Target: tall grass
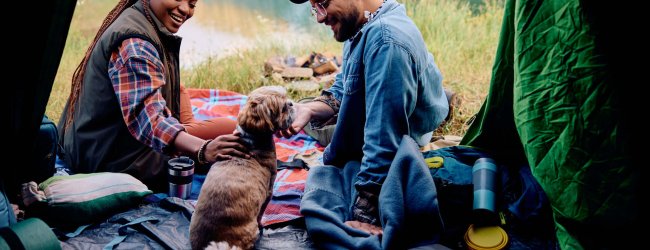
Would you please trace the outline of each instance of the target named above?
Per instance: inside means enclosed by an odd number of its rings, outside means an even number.
[[[407,13],[415,22],[421,31],[429,50],[432,52],[444,78],[443,83],[445,87],[457,93],[460,103],[454,111],[454,118],[437,131],[444,134],[464,135],[467,128],[466,121],[478,111],[488,91],[492,65],[494,60],[503,14],[503,6],[495,1],[487,1],[482,5],[471,7],[467,1],[444,0],[440,1],[428,0],[406,0]]]
[[[456,92],[461,102],[454,112],[454,118],[437,131],[437,133],[463,135],[468,127],[464,124],[479,108],[487,93],[503,12],[502,6],[490,0],[477,12],[472,9],[466,1],[452,0],[400,0],[405,4],[408,14],[420,29],[428,48],[433,54],[444,76],[443,86]],[[279,29],[284,30],[286,25],[280,21],[261,18],[259,13],[249,13],[231,5],[226,12],[223,8],[209,8],[195,14],[202,24],[208,25],[212,22],[230,22],[225,27],[232,31],[257,39],[256,46],[251,49],[238,51],[232,55],[221,59],[211,58],[191,68],[183,68],[181,74],[183,83],[189,87],[226,89],[246,94],[259,86],[273,84],[283,84],[264,77],[263,64],[268,57],[279,55],[305,55],[313,51],[341,53],[342,46],[333,39],[331,34],[326,28],[314,31],[315,39],[286,43],[291,39],[275,32]],[[95,1],[87,0],[76,8],[66,46],[46,112],[54,121],[58,120],[68,95],[71,77],[75,68],[81,59],[89,42],[106,14],[116,1]],[[317,94],[317,92],[291,92],[292,97],[296,99]],[[237,26],[240,22],[231,20],[242,15],[250,22],[244,26]]]

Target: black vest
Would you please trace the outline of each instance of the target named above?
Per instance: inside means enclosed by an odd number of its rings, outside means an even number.
[[[127,130],[116,95],[108,75],[108,63],[112,52],[126,39],[136,37],[149,41],[155,46],[165,67],[165,84],[162,88],[163,96],[174,117],[178,119],[180,114],[180,85],[178,56],[182,39],[170,33],[157,20],[155,25],[150,23],[145,16],[141,1],[126,9],[103,34],[92,52],[87,66],[79,99],[76,106],[74,119],[61,138],[65,154],[64,158],[75,173],[110,172],[122,172],[130,174],[144,182],[153,191],[165,191],[167,186],[165,164],[169,157],[156,152],[151,148],[137,141]],[[65,111],[58,126],[62,131],[66,116]],[[157,18],[151,13],[153,19]]]

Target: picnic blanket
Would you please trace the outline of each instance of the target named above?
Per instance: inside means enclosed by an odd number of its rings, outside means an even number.
[[[307,170],[300,168],[286,168],[278,171],[273,190],[273,196],[265,211],[262,220],[262,224],[266,226],[295,219],[302,217],[299,211],[301,197],[304,192]],[[243,106],[247,100],[247,96],[235,92],[224,90],[202,89],[187,89],[191,99],[192,110],[196,119],[203,120],[218,117],[225,117],[236,120],[239,111]],[[276,152],[278,160],[285,162],[291,162],[298,156],[311,155],[324,150],[324,147],[319,144],[315,139],[301,131],[300,133],[288,139],[275,137]],[[195,175],[195,180],[193,183],[193,190],[191,198],[198,199],[198,193],[205,178],[205,175]]]

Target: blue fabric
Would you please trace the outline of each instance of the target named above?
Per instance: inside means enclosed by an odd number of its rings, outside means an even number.
[[[308,232],[319,247],[326,249],[403,249],[436,243],[443,227],[438,207],[436,189],[428,169],[415,141],[408,136],[404,136],[379,195],[379,202],[380,218],[384,232],[381,239],[377,236],[368,234],[345,225],[344,222],[350,220],[352,215],[351,210],[356,192],[354,182],[360,169],[360,162],[350,161],[342,168],[331,166],[319,166],[311,169],[307,180],[305,193],[301,205],[301,212],[304,216]]]
[[[338,74],[334,85],[328,90],[341,104],[336,128],[331,142],[325,150],[323,160],[326,165],[343,166],[350,161],[361,161],[361,171],[358,176],[357,185],[367,190],[374,188],[378,189],[385,179],[390,165],[397,151],[402,135],[409,135],[421,145],[428,144],[431,134],[448,114],[448,103],[442,87],[442,77],[432,55],[428,52],[419,30],[407,15],[404,6],[392,0],[388,0],[384,4],[377,16],[364,26],[358,36],[344,43],[342,72]]]
[[[191,194],[190,195],[189,200],[198,200],[198,197],[200,193],[202,186],[205,181],[207,174],[197,174],[195,173],[193,177]]]
[[[528,164],[512,170],[505,168],[501,170],[505,172],[502,176],[503,180],[500,182],[505,183],[515,182],[522,183],[518,186],[520,190],[512,190],[518,195],[512,195],[517,199],[514,199],[507,204],[507,207],[510,212],[519,219],[523,221],[529,220],[534,217],[539,217],[546,206],[548,206],[549,202],[543,190],[537,181],[533,176]],[[504,193],[509,191],[504,188]],[[511,171],[515,173],[507,173]],[[521,178],[517,180],[513,178]]]
[[[472,185],[472,168],[476,160],[482,157],[491,157],[490,155],[472,147],[464,146],[452,146],[454,147],[449,147],[423,152],[423,158],[429,158],[438,156],[443,158],[443,167],[430,169],[431,174],[434,178],[438,178],[447,184],[464,185]]]
[[[141,217],[125,224],[123,225],[118,228],[118,236],[117,236],[106,245],[104,246],[103,250],[111,250],[116,246],[123,242],[129,234],[131,234],[137,232],[137,230],[130,229],[130,226],[136,225],[141,223],[150,221],[154,223],[156,223],[160,220],[156,217],[154,216],[148,216],[146,217]]]
[[[16,223],[16,220],[14,212],[9,200],[6,195],[4,191],[4,187],[3,182],[0,178],[0,228],[7,227],[11,225],[12,224]]]
[[[506,223],[510,249],[558,249],[554,235],[554,227],[548,200],[540,186],[531,173],[530,167],[526,164],[517,164],[499,159],[497,163],[498,173],[497,210],[504,215]],[[443,165],[439,168],[431,168],[430,172],[437,186],[439,206],[445,227],[445,230],[441,237],[441,244],[453,246],[463,241],[463,237],[469,225],[475,223],[472,207],[473,201],[472,168],[477,158],[493,156],[475,148],[467,146],[456,146],[429,151],[422,153],[425,159],[432,157],[442,157]]]
[[[94,224],[87,224],[85,225],[79,226],[74,232],[68,233],[65,234],[66,237],[71,238],[75,237],[79,235],[87,228]]]

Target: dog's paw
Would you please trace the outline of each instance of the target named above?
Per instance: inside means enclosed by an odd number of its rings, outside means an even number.
[[[227,242],[220,242],[216,243],[213,241],[204,249],[209,250],[242,250],[242,249],[236,246],[229,246],[231,245]]]

